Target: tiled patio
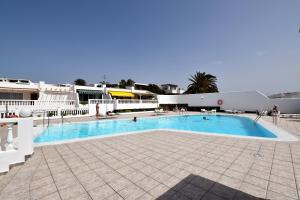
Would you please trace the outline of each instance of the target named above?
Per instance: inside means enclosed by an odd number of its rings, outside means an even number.
[[[152,199],[257,199],[263,198],[284,200],[289,199],[299,199],[300,175],[300,142],[294,143],[273,142],[260,140],[240,139],[226,137],[208,136],[194,134],[158,131],[152,132],[120,136],[59,145],[40,147],[35,149],[35,154],[24,164],[13,167],[8,174],[0,175],[0,200],[35,199],[43,200],[56,199],[139,199],[143,200]],[[281,119],[279,125],[295,133],[300,135],[300,121]]]

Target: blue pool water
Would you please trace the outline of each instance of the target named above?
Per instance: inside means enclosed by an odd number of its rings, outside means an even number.
[[[271,132],[252,120],[246,117],[218,115],[212,116],[203,115],[187,115],[183,116],[170,116],[147,118],[140,118],[136,123],[131,120],[119,120],[99,121],[76,123],[50,126],[42,132],[39,136],[35,138],[34,142],[37,143],[60,141],[97,136],[105,136],[123,133],[159,129],[169,129],[185,131],[190,131],[201,134],[201,132],[207,132],[212,133],[245,136],[251,136],[269,138],[276,138],[276,135]],[[202,119],[205,116],[208,120]]]

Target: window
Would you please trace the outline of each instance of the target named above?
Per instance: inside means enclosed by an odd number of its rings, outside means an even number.
[[[23,98],[23,93],[0,93],[0,99],[15,100],[22,100]]]

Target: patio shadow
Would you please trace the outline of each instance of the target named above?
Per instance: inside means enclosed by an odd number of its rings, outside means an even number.
[[[242,200],[263,200],[264,198],[257,197],[227,186],[193,174],[191,174],[178,183],[173,187],[163,194],[156,199],[159,200],[187,200],[191,199],[204,200],[221,200],[225,199]]]

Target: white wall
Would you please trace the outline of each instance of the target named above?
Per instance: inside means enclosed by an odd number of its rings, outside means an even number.
[[[159,104],[187,104],[192,107],[204,107],[213,106],[217,107],[218,105],[217,103],[220,98],[223,102],[223,103],[220,107],[221,110],[242,110],[246,111],[265,110],[271,110],[274,104],[278,105],[279,110],[283,113],[300,113],[300,99],[270,99],[265,95],[259,92],[255,91],[247,91],[245,92],[238,92],[216,93],[193,94],[185,95],[158,95]]]
[[[115,110],[137,109],[151,109],[158,108],[158,104],[156,103],[135,103],[125,104],[121,104],[117,103],[116,105],[115,103]]]
[[[107,113],[105,112],[111,111],[111,113],[114,109],[114,104],[112,103],[104,104],[100,104],[99,102],[99,113],[100,115],[104,115]],[[89,115],[96,115],[96,104],[89,104]]]

